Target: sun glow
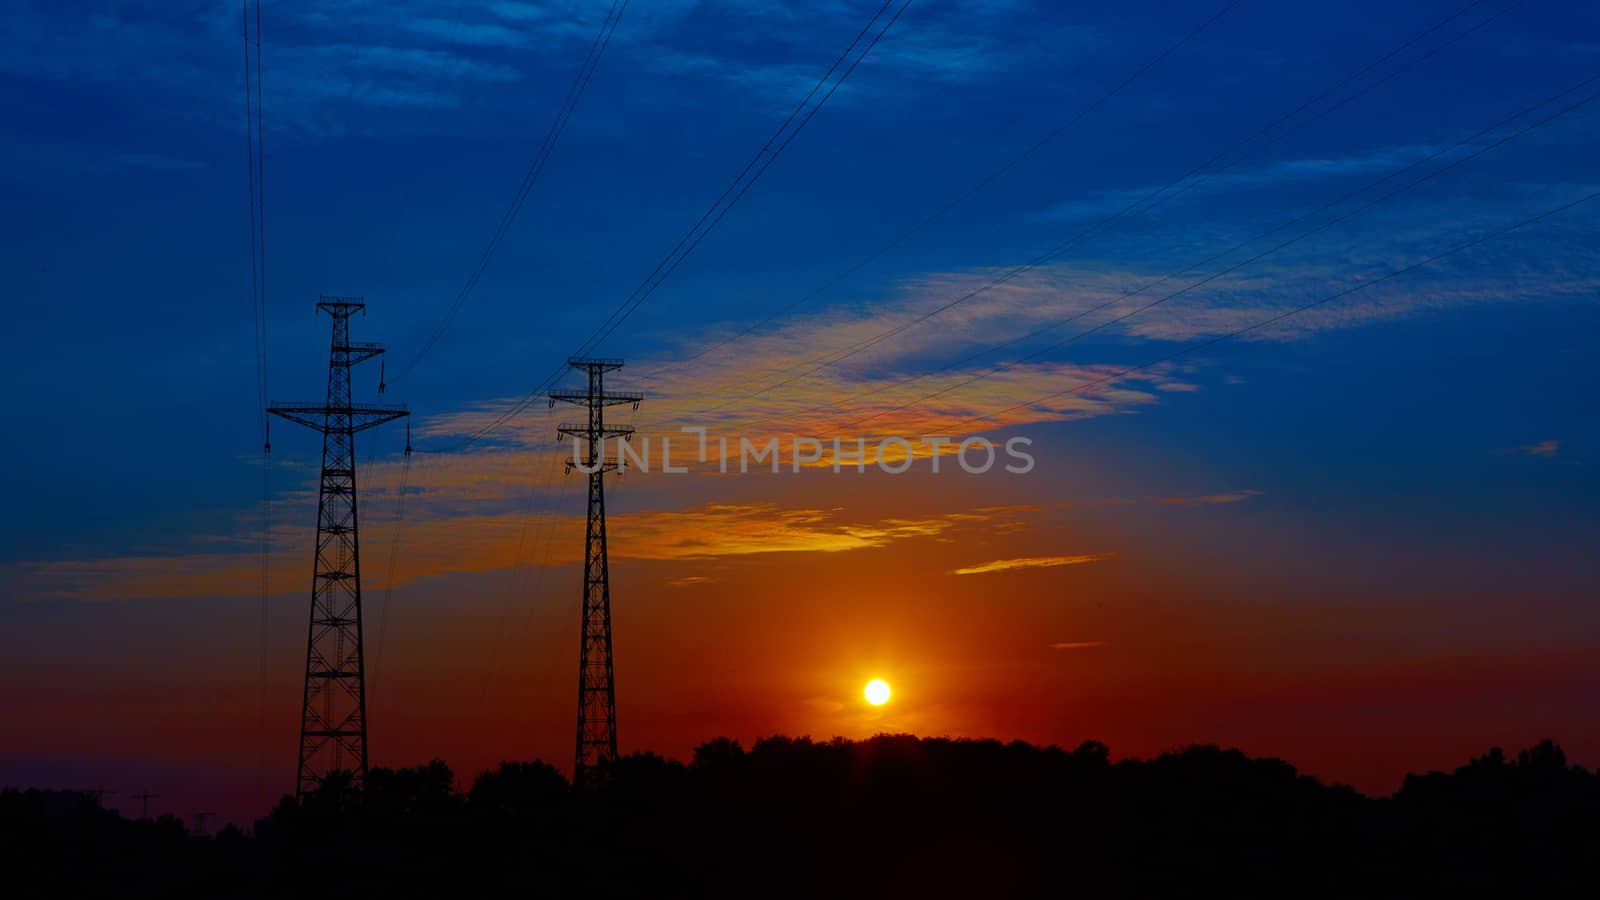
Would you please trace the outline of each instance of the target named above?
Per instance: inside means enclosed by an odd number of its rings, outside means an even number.
[[[864,695],[867,702],[875,706],[881,706],[889,701],[891,694],[891,689],[887,682],[881,679],[874,679],[865,684]]]

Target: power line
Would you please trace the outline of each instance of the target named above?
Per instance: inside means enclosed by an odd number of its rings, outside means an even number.
[[[523,205],[550,158],[598,65],[627,6],[628,0],[613,0],[612,4],[534,158],[490,239],[447,312],[414,356],[394,378],[396,382],[411,371],[441,338],[474,290],[513,224]]]
[[[1212,172],[1202,175],[1208,168],[1371,71],[1481,4],[1484,0],[1473,1],[1415,35],[1397,47],[1280,116],[1154,191],[1134,201],[1122,209],[980,287],[928,313],[874,335],[843,350],[830,353],[782,371],[791,373],[802,366],[817,363],[807,371],[710,408],[708,412],[757,396],[815,374],[828,365],[839,362],[1006,283],[1048,262],[1114,223],[1140,210],[1146,212],[1181,193],[1168,193],[1178,185],[1199,175],[1197,183],[1228,169],[1329,114],[1520,4],[1521,0],[1394,71]]]
[[[262,368],[261,387],[264,403],[268,398],[268,347],[269,343],[267,309],[267,273],[265,243],[266,234],[264,212],[264,115],[262,61],[262,46],[263,38],[260,0],[255,1],[256,33],[256,131],[256,163],[257,193],[256,214],[260,226],[258,232],[261,265],[260,269],[261,361]],[[270,429],[270,418],[265,421]]]
[[[1105,302],[928,372],[898,382],[895,386],[903,386],[961,365],[999,349],[1016,344],[1115,305],[1123,299],[1140,294],[1185,273],[1193,271],[1286,228],[1304,221],[1457,149],[1468,145],[1538,109],[1592,84],[1600,78],[1598,73],[1489,125],[1471,135],[1344,194],[1316,208],[1239,242],[1203,260],[1122,293]],[[1593,101],[1599,94],[1592,95],[1437,170],[1297,236],[1167,295],[1070,337],[1038,349],[1010,363],[998,365],[989,370],[896,407],[880,410],[865,418],[853,421],[842,427],[856,428],[887,414],[907,409],[1005,371],[1010,367],[1030,361],[1179,296],[1274,253],[1412,189],[1472,159]]]
[[[1044,146],[1052,142],[1083,119],[1118,95],[1135,81],[1203,32],[1238,5],[1243,0],[1232,0],[1119,82],[1024,150],[894,238],[853,265],[814,288],[795,301],[771,313],[731,336],[720,340],[683,359],[666,363],[655,370],[657,374],[695,361],[728,344],[747,336],[768,323],[821,296],[842,281],[862,270],[1001,178]]]
[[[569,497],[576,492],[579,481],[565,477],[559,488],[553,488],[554,497],[535,536],[530,562],[524,568],[516,596],[538,597],[547,590],[551,570],[559,565],[554,559],[551,548],[554,534],[559,526],[560,510],[570,505]],[[535,604],[530,602],[525,605],[519,625],[508,631],[508,639],[515,641],[518,636],[532,634]],[[619,487],[624,480],[620,475],[612,490],[613,500],[621,493]],[[561,455],[559,449],[551,458],[556,460]],[[528,707],[524,704],[525,713]]]
[[[1312,301],[1218,336],[1210,338],[1142,364],[1126,368],[1067,390],[1051,393],[1001,410],[990,415],[974,417],[958,424],[957,428],[977,422],[989,421],[996,417],[1047,401],[1082,392],[1089,389],[1168,362],[1271,325],[1334,301],[1393,279],[1538,223],[1600,197],[1600,191],[1596,191],[1549,209],[1502,229],[1459,244],[1410,264]]]
[[[872,17],[797,106],[774,134],[751,159],[729,185],[642,282],[584,343],[578,352],[585,352],[607,336],[682,262],[738,201],[815,114],[910,4],[911,0],[906,0],[892,18],[828,90],[814,108],[801,117],[801,113],[887,9],[894,0],[885,0]],[[457,449],[469,445],[521,412],[565,372],[565,364],[555,368],[536,388],[490,423],[472,434]],[[800,123],[784,138],[785,133],[798,117]]]
[[[628,4],[628,0],[614,0],[535,156],[489,241],[446,314],[404,368],[395,376],[396,380],[409,373],[438,342],[472,293],[510,229],[550,158],[597,68]],[[392,614],[391,598],[395,563],[403,539],[406,523],[404,518],[405,494],[410,472],[412,447],[408,428],[405,458],[402,468],[400,495],[397,499],[395,528],[390,541],[388,569],[379,622],[379,638],[374,659],[374,685],[377,685],[379,660],[387,645],[386,634]]]
[[[1410,38],[1399,46],[1280,116],[1154,191],[992,280],[932,310],[864,339],[841,350],[827,353],[779,372],[780,377],[809,365],[807,370],[707,408],[702,412],[712,412],[764,394],[815,374],[827,366],[837,363],[965,303],[1046,263],[1153,200],[1145,212],[1174,195],[1167,194],[1174,187],[1200,173],[1381,65],[1484,2],[1475,0]],[[1458,40],[1520,4],[1522,0],[1517,1],[1491,17],[1298,125],[1289,132],[1298,131]],[[1234,166],[1287,135],[1283,134],[1229,162],[1206,177],[1211,177]]]
[[[893,1],[886,0],[873,17],[797,107],[733,182],[719,199],[685,235],[674,249],[640,285],[634,293],[580,349],[580,354],[593,350],[621,325],[692,252],[704,238],[740,200],[819,111],[910,5],[911,0],[906,0],[813,106],[797,119],[800,113]],[[792,123],[794,129],[784,134]]]
[[[265,444],[270,449],[268,417],[266,410],[268,402],[265,258],[264,193],[264,162],[262,158],[261,31],[259,0],[256,5],[254,42],[252,40],[249,0],[241,0],[244,64],[243,69],[247,132],[247,157],[249,221],[251,264],[251,292],[258,404]],[[255,75],[252,79],[252,42],[255,49]]]
[[[1399,187],[1288,239],[1163,296],[1054,343],[1038,349],[1009,364],[1001,365],[896,407],[889,408],[846,424],[844,428],[855,428],[889,413],[901,411],[1006,371],[1012,366],[1038,358],[1203,286],[1386,202],[1507,143],[1568,114],[1600,98],[1600,92],[1595,92]],[[1228,255],[1240,248],[1365,192],[1406,172],[1474,141],[1510,123],[1600,80],[1600,74],[1596,74],[1493,124],[1458,142],[1325,204],[1317,210],[1295,218],[1239,243],[1201,262],[1165,276],[1090,309],[1073,315],[1023,336],[979,352],[976,356],[1015,343],[1111,306],[1125,297],[1135,295],[1176,276]],[[925,374],[931,375],[964,361]],[[825,407],[815,407],[808,412],[817,412]]]
[[[540,488],[552,480],[559,451],[552,440],[544,439],[528,451],[537,456],[543,453],[546,457],[544,469],[528,482],[528,493],[521,510],[522,525],[518,530],[517,541],[511,557],[513,578],[522,578],[522,582],[500,606],[493,633],[499,639],[494,662],[489,668],[493,674],[482,686],[480,706],[487,701],[490,684],[498,680],[504,664],[503,658],[509,638],[505,626],[509,607],[524,594],[526,578],[524,567],[524,550],[527,546],[529,531],[534,531],[536,521],[542,526],[554,511],[556,502],[553,496],[545,495],[543,507],[539,515],[535,516],[535,506],[541,497]],[[543,539],[536,539],[534,545],[535,551],[541,547]],[[550,425],[547,417],[546,429]]]
[[[377,641],[374,649],[372,678],[373,688],[369,693],[375,694],[377,685],[381,682],[380,674],[381,661],[387,648],[386,634],[391,616],[391,600],[394,584],[395,568],[405,522],[405,503],[411,468],[413,451],[410,438],[410,423],[408,418],[402,467],[398,488],[393,528],[389,545],[383,593],[379,607]]]
[[[558,486],[553,480],[561,454],[559,443],[552,437],[542,441],[531,452],[546,456],[543,471],[531,481],[522,513],[523,520],[513,555],[512,579],[516,584],[507,601],[501,604],[495,626],[496,643],[492,652],[491,676],[484,682],[480,697],[480,706],[488,706],[491,689],[502,680],[508,657],[521,635],[528,633],[534,604],[530,601],[526,604],[521,627],[508,627],[507,619],[511,616],[511,608],[520,600],[542,592],[546,568],[542,560],[548,556],[551,534],[574,482],[564,479]],[[554,423],[547,418],[546,427],[553,429]],[[529,539],[530,531],[533,535],[530,549]],[[548,488],[541,496],[541,488]]]
[[[1195,189],[1240,163],[1259,154],[1345,107],[1374,89],[1383,85],[1475,33],[1524,4],[1525,0],[1514,0],[1511,3],[1386,73],[1382,76],[1252,148],[1239,157],[1212,171],[1199,174],[1192,180],[1180,187],[1181,179],[1171,183],[1151,196],[1141,199],[1131,211],[1146,213],[1163,204]],[[1477,5],[1475,2],[1424,33],[1431,33]],[[1396,50],[1378,61],[1385,61],[1400,51]],[[1399,50],[1417,43],[1415,37]],[[1138,205],[1148,203],[1141,210]]]
[[[586,354],[612,333],[661,285],[723,219],[826,103],[911,4],[912,0],[905,0],[868,41],[867,36],[896,0],[884,0],[860,31],[774,133],[752,157],[729,185],[634,290],[581,345],[575,355]],[[563,375],[567,367],[564,362],[551,371],[535,388],[488,424],[470,435],[453,449],[458,450],[473,443],[522,412]]]
[[[259,0],[255,8],[255,70],[253,104],[251,61],[252,38],[249,0],[241,0],[244,89],[247,131],[247,165],[249,196],[252,320],[253,325],[258,409],[262,436],[261,533],[258,615],[258,748],[257,771],[258,793],[264,788],[261,782],[265,768],[264,755],[266,671],[269,623],[267,602],[270,592],[270,502],[271,492],[270,419],[268,413],[268,339],[264,207],[264,182],[261,13]]]
[[[265,453],[262,466],[260,594],[258,605],[258,703],[257,768],[258,790],[265,790],[259,781],[265,775],[265,716],[267,659],[270,642],[270,621],[268,611],[268,600],[270,595],[271,493],[271,478],[270,453]]]
[[[261,158],[260,27],[259,0],[256,9],[255,60],[256,67],[254,79],[251,71],[252,47],[249,0],[241,0],[244,62],[244,79],[247,133],[247,159],[251,270],[251,290],[257,390],[263,433],[267,430],[266,335],[264,314],[265,302],[264,197],[264,166]]]

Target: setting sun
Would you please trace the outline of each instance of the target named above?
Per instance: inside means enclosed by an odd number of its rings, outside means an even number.
[[[865,698],[871,705],[880,706],[884,704],[890,699],[891,693],[889,684],[881,679],[873,679],[866,684],[864,691]]]

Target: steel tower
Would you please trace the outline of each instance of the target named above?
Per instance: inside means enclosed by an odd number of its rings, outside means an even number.
[[[325,402],[273,404],[268,412],[322,433],[323,449],[315,556],[309,621],[296,797],[314,791],[332,771],[350,771],[359,786],[365,782],[368,764],[354,434],[409,415],[403,404],[352,404],[350,368],[384,353],[378,344],[352,342],[349,338],[349,318],[365,309],[363,299],[322,296],[316,310],[330,314],[333,328]]]
[[[567,364],[587,374],[586,390],[555,390],[548,393],[550,406],[562,401],[587,408],[587,423],[561,423],[557,435],[585,441],[582,464],[568,459],[567,472],[576,466],[589,476],[580,651],[576,760],[573,784],[578,787],[588,786],[617,755],[612,633],[603,478],[606,472],[617,468],[617,461],[606,456],[603,443],[606,438],[624,439],[635,430],[629,426],[606,426],[603,413],[606,407],[624,404],[640,405],[642,393],[604,391],[603,374],[623,367],[623,360],[573,357]]]

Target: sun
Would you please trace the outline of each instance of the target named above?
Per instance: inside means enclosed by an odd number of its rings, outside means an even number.
[[[867,702],[875,706],[881,706],[889,701],[891,694],[890,684],[881,679],[873,679],[866,684],[864,694]]]

